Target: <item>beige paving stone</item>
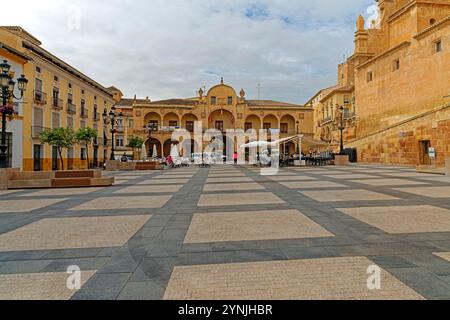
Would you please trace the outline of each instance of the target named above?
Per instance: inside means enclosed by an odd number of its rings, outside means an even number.
[[[437,182],[446,183],[450,184],[450,176],[435,176],[431,177],[426,177],[420,178],[421,180]]]
[[[158,185],[177,184],[183,184],[183,185],[189,182],[189,179],[170,179],[160,178],[156,179],[152,178],[139,183],[137,184],[140,185]]]
[[[166,195],[162,196],[143,196],[105,197],[101,197],[78,206],[71,209],[69,209],[73,211],[94,210],[123,209],[139,209],[156,208],[160,208],[164,206],[169,200],[172,196]]]
[[[413,185],[423,185],[427,183],[422,182],[406,180],[402,179],[368,179],[366,180],[351,180],[351,182],[363,184],[373,186],[394,186]]]
[[[7,252],[14,251],[49,250],[64,249],[87,248],[120,247],[126,244],[131,237],[150,219],[151,215],[143,215],[139,216],[90,217],[43,219],[12,231],[0,235],[0,251]]]
[[[278,176],[268,176],[267,178],[271,180],[279,182],[282,181],[313,181],[318,179],[316,178],[315,178],[307,176],[297,176],[299,175],[293,176],[280,176],[276,175]]]
[[[138,176],[134,175],[120,175],[116,176],[118,178],[116,179],[123,180],[134,180],[139,178]]]
[[[0,190],[0,196],[5,195],[10,195],[14,193],[16,193],[24,190]]]
[[[0,200],[0,213],[8,213],[29,212],[59,203],[64,201],[68,199],[20,199],[16,200]]]
[[[435,253],[433,254],[443,259],[448,261],[449,263],[450,261],[450,252],[447,252],[443,253]]]
[[[67,280],[70,275],[64,272],[58,272],[56,273],[45,273],[23,274],[14,274],[0,275],[0,300],[55,300],[68,300],[77,292],[67,288]],[[96,270],[88,271],[81,270],[81,287],[97,272]]]
[[[394,200],[399,199],[388,195],[387,195],[366,190],[357,189],[359,190],[351,189],[353,190],[327,190],[326,192],[322,191],[304,191],[300,193],[315,200],[321,202],[334,202],[357,201],[367,201],[390,200]]]
[[[177,175],[173,174],[171,175],[163,175],[157,176],[157,178],[170,179],[190,179],[194,176],[192,175],[181,175],[183,174]]]
[[[375,263],[363,257],[350,257],[346,258],[339,258],[281,261],[193,266],[175,267],[163,299],[170,300],[355,300],[365,299],[377,300],[424,299],[420,295],[383,269],[381,274],[382,284],[381,290],[369,290],[367,284],[368,276],[367,269]]]
[[[207,176],[210,178],[219,178],[236,177],[245,177],[245,174],[239,173],[221,173],[219,174],[211,173]]]
[[[395,190],[403,192],[431,198],[450,198],[450,186],[442,186],[440,187],[428,187],[406,188],[396,188]]]
[[[283,210],[279,211],[238,212],[228,213],[215,213],[195,214],[184,243],[206,243],[215,242],[238,241],[268,240],[289,239],[324,237],[331,237],[335,236],[313,221],[296,210]]]
[[[355,179],[364,179],[379,178],[376,176],[364,174],[350,174],[344,173],[346,174],[332,175],[327,175],[325,176],[330,178],[337,179],[348,180]]]
[[[207,183],[216,183],[214,184],[221,183],[230,183],[234,182],[238,183],[243,182],[252,182],[254,181],[250,178],[246,177],[229,177],[227,178],[208,178],[206,182]]]
[[[221,194],[201,195],[198,206],[202,207],[209,206],[222,206],[245,205],[272,204],[281,204],[285,203],[285,202],[272,193],[266,192],[262,192],[258,193],[250,193],[228,194]]]
[[[257,183],[239,183],[237,184],[206,184],[204,187],[203,192],[212,192],[223,191],[244,190],[265,190],[265,188],[259,184]]]
[[[345,187],[347,186],[338,183],[327,181],[301,181],[297,182],[281,182],[279,183],[286,187],[292,189],[310,189],[329,188],[336,188]]]
[[[450,210],[427,205],[422,205],[418,206],[400,206],[378,207],[343,208],[338,210],[354,218],[376,227],[388,233],[394,234],[409,233],[444,232],[450,232]]]
[[[391,177],[410,178],[427,178],[432,177],[434,176],[430,174],[426,174],[415,172],[395,172],[393,173],[384,173],[383,176]]]
[[[25,197],[52,196],[65,196],[80,195],[84,195],[106,189],[101,187],[97,188],[98,187],[94,187],[92,188],[78,188],[56,189],[49,189],[38,191],[23,195],[21,195],[21,197]]]
[[[117,194],[125,194],[146,193],[174,193],[179,191],[183,186],[184,185],[141,185],[137,186],[133,186],[129,187],[117,191],[113,193]]]

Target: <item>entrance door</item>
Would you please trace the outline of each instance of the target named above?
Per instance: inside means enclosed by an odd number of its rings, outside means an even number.
[[[426,141],[420,141],[420,164],[423,165],[430,165],[431,163],[429,156],[429,149],[431,146],[431,144],[429,140],[424,140]]]
[[[67,164],[68,170],[73,170],[74,164],[74,150],[73,148],[69,148],[67,151]]]
[[[98,148],[99,150],[98,146],[94,146],[93,153],[93,167],[96,168],[98,167]]]
[[[43,149],[42,145],[34,145],[33,148],[34,169],[34,171],[42,171],[43,168],[42,163],[42,153]]]
[[[215,124],[215,129],[221,132],[224,132],[224,122],[222,121],[216,121]]]
[[[57,171],[58,169],[58,148],[54,146],[52,148],[52,169],[53,171]]]

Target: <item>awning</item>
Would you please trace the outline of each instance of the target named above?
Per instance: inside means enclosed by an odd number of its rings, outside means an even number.
[[[311,137],[305,136],[303,136],[302,140],[302,144],[312,147],[328,147],[329,145],[328,143],[318,140],[315,139]]]

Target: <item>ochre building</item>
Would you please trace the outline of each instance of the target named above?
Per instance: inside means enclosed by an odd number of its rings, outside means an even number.
[[[197,96],[193,98],[152,101],[148,99],[124,99],[117,105],[118,109],[134,117],[129,117],[122,132],[117,136],[121,147],[127,146],[127,137],[134,135],[144,138],[146,142],[146,148],[150,157],[154,157],[153,151],[156,144],[157,157],[169,156],[173,140],[173,135],[176,130],[183,129],[190,133],[194,133],[196,124],[201,123],[203,133],[206,129],[216,129],[224,134],[229,130],[242,130],[246,132],[250,129],[267,132],[267,139],[271,140],[271,133],[279,133],[280,139],[303,134],[308,141],[313,139],[313,112],[312,108],[290,103],[267,100],[247,100],[245,91],[241,89],[238,94],[234,88],[222,82],[213,87],[206,92],[200,88]],[[192,139],[181,141],[189,144],[190,148],[183,146],[183,150],[195,151],[196,146],[206,148],[208,141],[196,140],[192,135]],[[293,154],[298,150],[297,141],[286,143],[282,152]],[[234,153],[239,146],[235,143],[228,141],[229,145],[234,145]],[[229,147],[225,145],[224,152],[230,151]],[[226,137],[223,144],[227,144]]]
[[[9,149],[13,152],[12,158],[17,159],[18,154],[21,161],[12,161],[13,167],[19,167],[26,171],[56,170],[60,167],[55,147],[40,144],[39,135],[46,128],[69,127],[75,130],[85,127],[89,127],[97,130],[99,134],[89,149],[89,157],[93,164],[98,164],[107,158],[107,147],[104,143],[102,113],[105,109],[109,112],[115,101],[111,92],[103,86],[44,49],[40,41],[20,27],[0,27],[0,52],[20,73],[24,73],[29,82],[28,87],[23,100],[17,105],[18,115],[8,123],[7,131],[12,142]],[[70,149],[64,151],[65,168],[74,169],[87,168],[87,149],[83,146],[76,144]],[[20,120],[20,130],[18,125],[12,125]]]
[[[335,142],[340,133],[334,120],[336,110],[343,106],[349,105],[347,128],[345,133],[346,147],[357,148],[359,162],[379,163],[436,167],[441,168],[450,162],[450,0],[379,0],[378,4],[380,11],[380,20],[368,28],[362,16],[358,17],[354,53],[339,69],[339,79],[348,79],[336,87],[325,89],[310,101],[309,105],[315,109],[316,136]],[[327,113],[328,108],[327,97],[336,97],[331,103],[335,110]],[[430,157],[430,149],[436,150],[436,157]]]

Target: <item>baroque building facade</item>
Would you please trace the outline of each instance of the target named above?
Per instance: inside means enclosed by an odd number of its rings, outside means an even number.
[[[380,15],[379,21],[373,22],[371,27],[367,28],[363,16],[358,17],[354,53],[340,68],[340,78],[342,68],[347,69],[348,79],[353,79],[343,85],[354,86],[352,95],[350,90],[344,94],[354,96],[354,120],[346,124],[346,146],[356,148],[359,161],[364,162],[437,167],[441,168],[450,163],[450,0],[379,0],[378,4]],[[325,99],[331,89],[322,90],[322,100],[315,97],[308,103],[315,109],[316,136],[327,137],[327,127],[323,125],[324,109],[327,105]],[[335,125],[332,135],[340,135]],[[435,150],[435,156],[429,150]]]
[[[124,138],[131,135],[140,136],[145,140],[146,149],[150,157],[160,157],[169,155],[173,143],[181,142],[182,150],[187,150],[184,155],[190,154],[197,150],[204,150],[210,141],[190,135],[191,138],[181,137],[180,141],[174,141],[173,133],[183,128],[185,132],[192,134],[199,128],[202,134],[211,129],[224,134],[223,149],[226,156],[236,151],[239,146],[237,141],[227,141],[226,132],[229,130],[247,132],[252,129],[259,133],[267,133],[267,139],[271,140],[271,134],[276,133],[278,138],[286,138],[301,134],[305,136],[307,140],[313,140],[313,112],[312,108],[290,103],[267,100],[247,100],[245,91],[241,89],[238,95],[234,88],[224,83],[222,78],[220,83],[207,91],[200,89],[196,97],[183,99],[174,99],[155,101],[148,99],[122,99],[118,106],[119,110],[127,110],[133,114],[133,129],[128,125]],[[297,141],[291,141],[285,145],[281,151],[287,154],[296,154],[298,149]],[[152,154],[156,145],[157,155]],[[248,138],[244,143],[249,142]],[[230,149],[232,145],[234,150]]]

